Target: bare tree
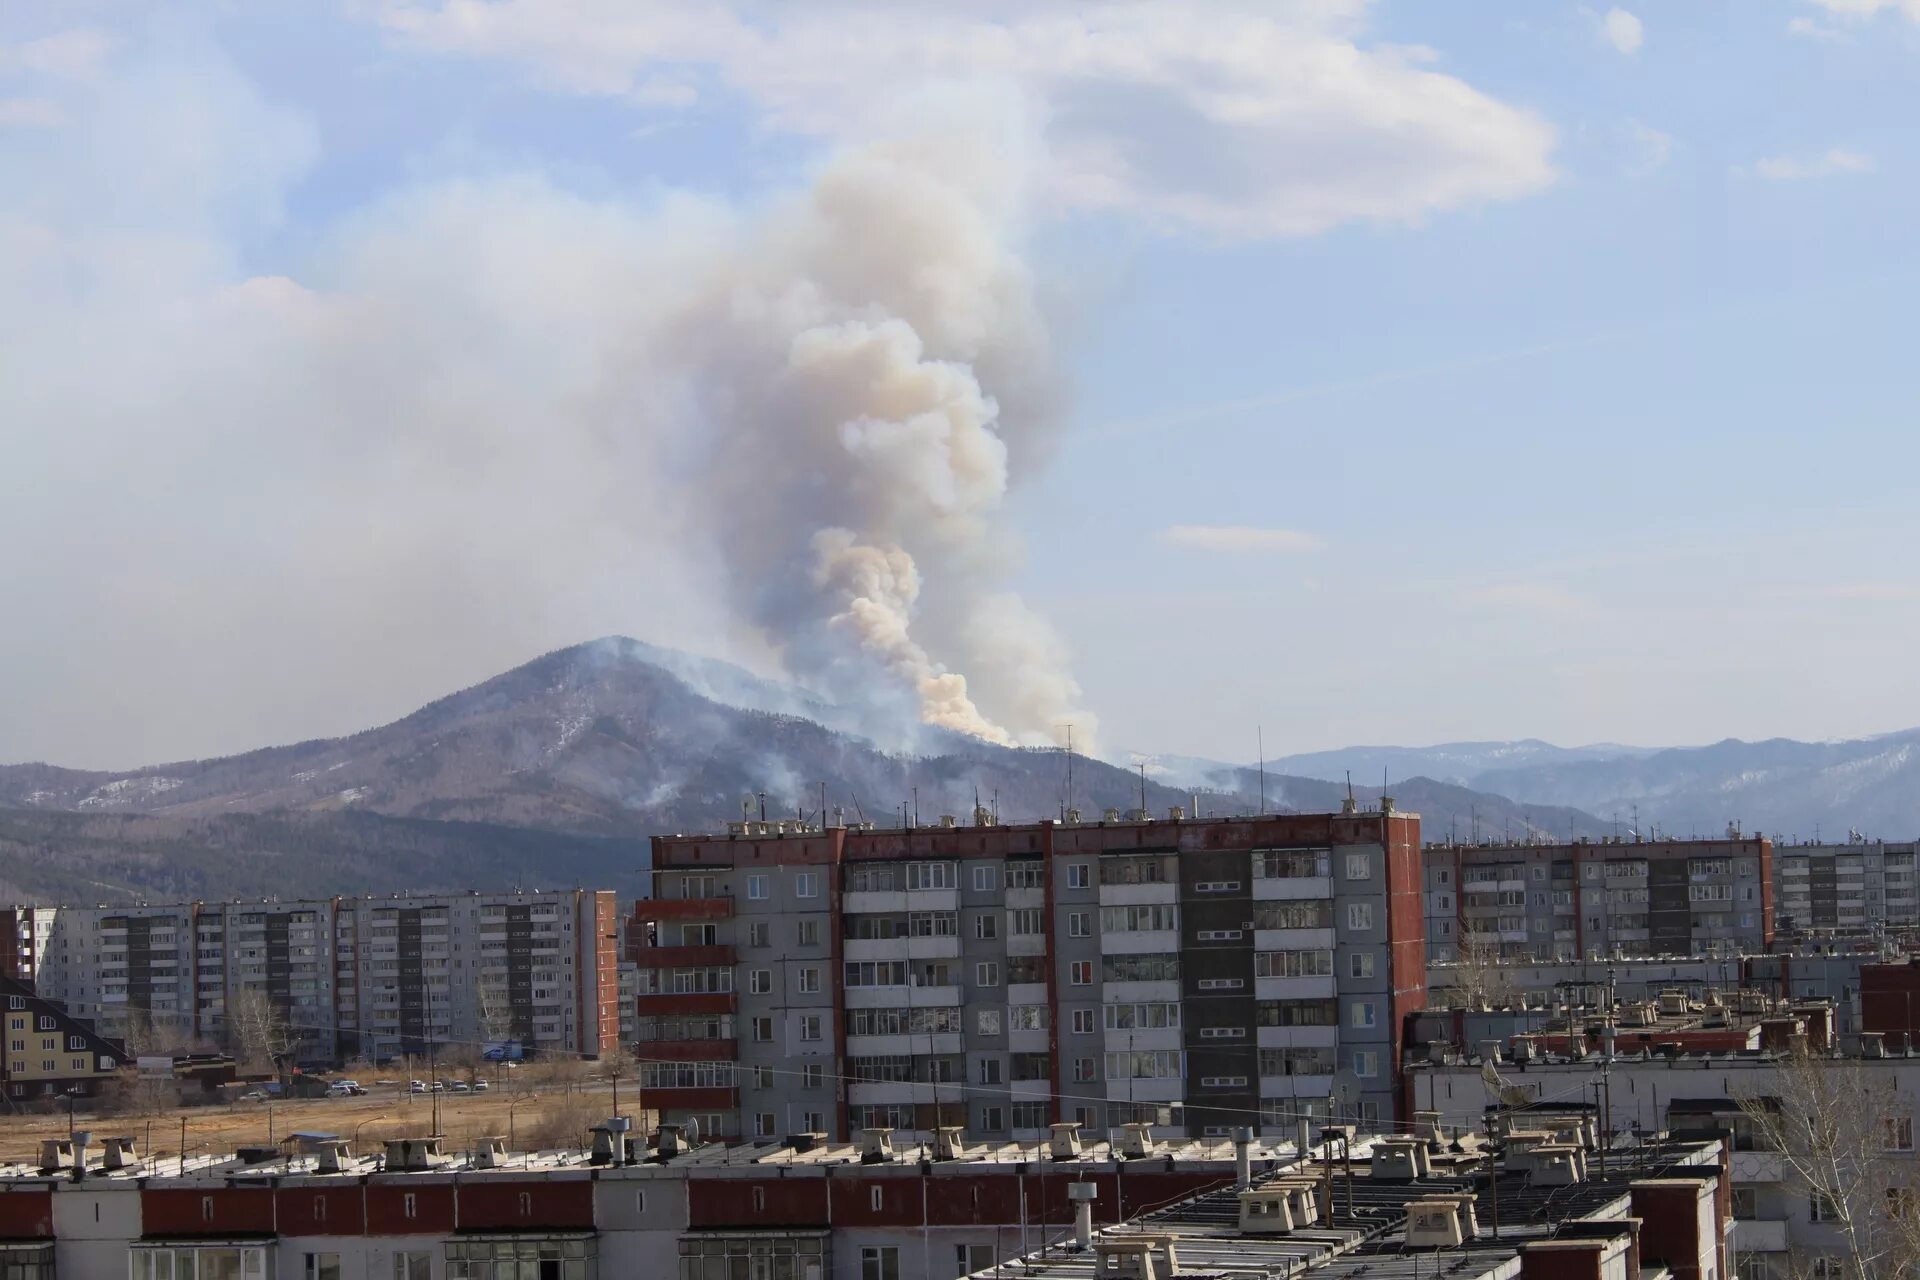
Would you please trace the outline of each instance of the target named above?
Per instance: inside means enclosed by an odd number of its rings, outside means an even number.
[[[1496,934],[1490,937],[1468,930],[1462,930],[1455,964],[1456,986],[1461,1001],[1469,1008],[1477,1007],[1482,1001],[1496,1005],[1511,999],[1514,989]]]
[[[512,1038],[514,1027],[513,1014],[508,990],[504,982],[497,978],[486,978],[475,985],[475,1005],[477,1025],[489,1047]]]
[[[225,1022],[230,1051],[244,1068],[257,1069],[264,1065],[278,1066],[285,1055],[292,1050],[301,1038],[299,1031],[289,1026],[281,1010],[275,1007],[264,989],[257,987],[244,987],[227,1002]]]
[[[1802,1045],[1783,1058],[1770,1079],[1771,1093],[1750,1092],[1735,1098],[1752,1127],[1756,1146],[1780,1153],[1785,1184],[1796,1194],[1804,1195],[1831,1232],[1832,1245],[1793,1256],[1789,1264],[1795,1280],[1861,1280],[1914,1274],[1920,1267],[1920,1214],[1916,1214],[1916,1170],[1913,1154],[1913,1117],[1895,1093],[1893,1072],[1874,1073],[1861,1060],[1815,1057]]]

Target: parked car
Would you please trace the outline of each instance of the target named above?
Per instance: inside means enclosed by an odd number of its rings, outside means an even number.
[[[488,1082],[484,1079],[473,1082],[472,1089],[473,1092],[485,1092],[489,1090],[490,1086]]]
[[[337,1081],[328,1086],[326,1097],[347,1097],[364,1096],[367,1091],[357,1083],[350,1081]]]
[[[237,1100],[251,1102],[263,1102],[269,1100],[270,1096],[264,1089],[253,1089],[241,1094]]]
[[[445,1082],[437,1081],[433,1081],[429,1088],[429,1092],[436,1093],[441,1093],[446,1091],[447,1087]]]
[[[456,1081],[449,1085],[449,1092],[456,1093],[465,1093],[470,1092],[470,1086],[464,1082]]]
[[[409,1082],[407,1091],[411,1094],[424,1094],[428,1092],[428,1087],[426,1083],[416,1079]]]

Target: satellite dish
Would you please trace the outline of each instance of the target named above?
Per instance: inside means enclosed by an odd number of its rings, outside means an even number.
[[[700,1127],[697,1118],[689,1117],[684,1128],[685,1136],[689,1146],[699,1145],[700,1139]]]

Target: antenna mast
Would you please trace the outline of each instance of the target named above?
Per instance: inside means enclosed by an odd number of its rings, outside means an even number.
[[[1257,743],[1259,767],[1259,813],[1264,816],[1267,811],[1264,766],[1264,745],[1263,726],[1257,726]]]
[[[1143,819],[1148,816],[1147,793],[1146,788],[1145,765],[1144,760],[1139,763],[1140,791],[1140,814]]]

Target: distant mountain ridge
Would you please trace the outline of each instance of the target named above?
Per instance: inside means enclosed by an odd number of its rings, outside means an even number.
[[[634,853],[651,834],[719,829],[764,794],[771,815],[821,817],[822,787],[829,815],[890,825],[969,813],[976,797],[1008,822],[1059,816],[1067,804],[1065,759],[1060,751],[1007,748],[940,731],[918,732],[915,751],[889,751],[851,730],[862,715],[724,664],[614,637],[555,651],[385,725],[352,735],[123,772],[67,770],[42,763],[0,767],[0,871],[25,892],[69,892],[76,877],[105,895],[136,894],[178,882],[161,850],[185,851],[197,839],[223,850],[217,879],[236,893],[281,892],[286,850],[299,848],[303,883],[342,892],[481,887],[549,878],[512,864],[513,833],[549,833],[568,850],[567,874],[621,886],[637,881]],[[1160,816],[1175,804],[1222,816],[1250,813],[1261,803],[1258,771],[1229,766],[1207,787],[1173,786],[1082,755],[1074,760],[1072,804],[1089,816],[1142,806]],[[1568,808],[1519,805],[1452,785],[1411,779],[1393,784],[1401,808],[1422,812],[1430,836],[1469,829],[1599,834],[1600,819]],[[1268,811],[1337,809],[1346,792],[1342,784],[1269,770],[1264,803]],[[8,848],[34,850],[46,869],[36,886],[33,857],[4,858]],[[342,875],[327,876],[328,840],[338,842]],[[404,865],[388,865],[378,854],[385,847],[404,852]],[[1377,804],[1378,787],[1356,787],[1361,804]],[[257,860],[244,857],[247,839],[263,840]],[[272,818],[274,823],[238,823],[243,814]]]

